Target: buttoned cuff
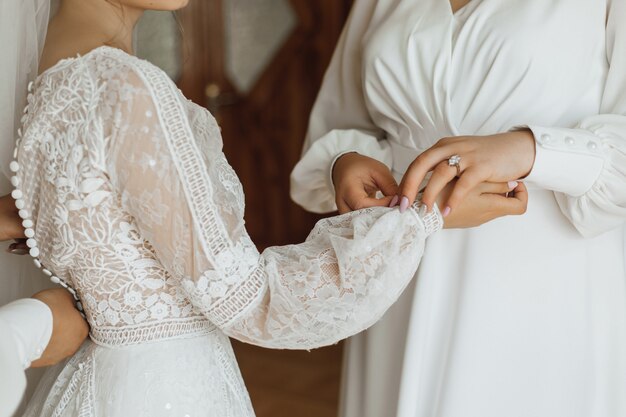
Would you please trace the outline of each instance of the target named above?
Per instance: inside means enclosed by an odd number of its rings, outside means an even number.
[[[585,194],[595,183],[603,168],[604,158],[598,138],[584,129],[549,128],[534,126],[528,126],[535,138],[536,146],[536,153],[534,165],[529,175],[524,179],[525,183],[541,188],[563,193],[576,197]]]
[[[0,307],[0,318],[7,326],[10,330],[10,334],[5,336],[14,343],[21,364],[24,369],[28,368],[32,362],[40,358],[47,346],[52,335],[53,325],[53,317],[50,308],[44,303],[35,299],[21,299]]]

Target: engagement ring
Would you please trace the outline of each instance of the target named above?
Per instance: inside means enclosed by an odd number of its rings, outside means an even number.
[[[458,177],[460,176],[461,172],[460,164],[461,160],[461,156],[459,155],[452,155],[448,160],[448,165],[452,167],[456,167],[457,174],[455,175]]]

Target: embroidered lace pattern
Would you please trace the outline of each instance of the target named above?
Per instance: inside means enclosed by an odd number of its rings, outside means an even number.
[[[415,207],[405,214],[386,208],[370,209],[320,221],[304,244],[270,248],[260,254],[245,231],[242,186],[223,155],[219,129],[213,117],[205,110],[188,101],[163,72],[148,63],[111,48],[101,47],[82,57],[63,61],[39,78],[29,99],[29,113],[25,116],[23,140],[18,151],[20,183],[28,209],[34,219],[41,260],[58,276],[71,283],[80,295],[92,329],[91,336],[99,344],[116,346],[209,333],[218,328],[230,336],[265,346],[288,348],[311,348],[336,342],[373,324],[397,298],[417,269],[427,235],[442,227],[438,212],[422,218]]]

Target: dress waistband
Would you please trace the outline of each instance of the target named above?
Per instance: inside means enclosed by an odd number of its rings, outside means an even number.
[[[99,345],[109,347],[120,347],[173,339],[190,338],[209,334],[215,331],[217,327],[205,318],[201,317],[190,318],[168,322],[159,322],[133,327],[129,326],[117,328],[113,327],[105,327],[103,328],[93,327],[90,332],[90,336],[93,342]]]

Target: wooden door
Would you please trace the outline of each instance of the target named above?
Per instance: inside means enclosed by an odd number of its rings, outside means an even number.
[[[248,232],[261,251],[265,247],[303,241],[318,218],[295,205],[289,198],[289,174],[299,158],[310,112],[324,73],[353,0],[194,0],[180,15],[183,34],[184,65],[179,85],[187,97],[210,109],[222,127],[225,154],[242,181],[246,197],[246,223]],[[331,417],[336,415],[341,357],[340,346],[308,352],[270,351],[235,342],[235,350],[258,417]]]

